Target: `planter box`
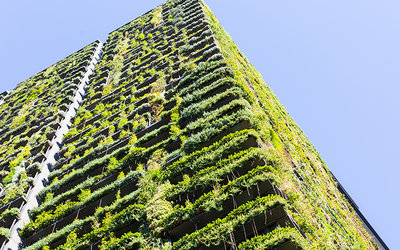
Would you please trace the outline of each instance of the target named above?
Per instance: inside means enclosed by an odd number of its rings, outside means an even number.
[[[62,186],[58,189],[57,190],[53,190],[54,196],[55,197],[60,194],[65,192],[73,188],[86,180],[87,178],[95,176],[102,174],[103,171],[106,166],[99,166],[99,167],[94,169],[90,171],[85,175],[66,184]]]
[[[89,102],[92,102],[98,99],[102,98],[102,96],[103,96],[101,92],[99,92],[97,93],[90,98]]]
[[[151,88],[150,86],[148,87],[143,89],[143,88],[138,91],[137,90],[134,94],[136,98],[139,98],[145,95],[145,94],[149,94],[151,92]]]
[[[126,233],[131,232],[137,232],[137,231],[141,225],[143,223],[137,222],[135,222],[133,223],[128,226],[126,226],[122,228],[115,232],[115,236],[118,237],[120,237]]]
[[[228,96],[228,97],[218,101],[218,102],[213,105],[210,109],[204,110],[204,112],[210,112],[218,109],[226,105],[227,105],[234,100],[242,98],[238,96]],[[180,123],[181,129],[183,129],[186,127],[189,122],[194,121],[192,120],[186,120],[188,119],[184,120]],[[197,118],[196,119],[197,121]]]
[[[52,130],[54,131],[52,131],[47,134],[46,133],[46,138],[51,141],[52,140],[54,139],[56,135],[56,131]]]
[[[0,236],[0,245],[3,250],[3,246],[8,242],[8,239],[3,236]]]
[[[136,134],[137,139],[139,139],[145,135],[157,129],[158,129],[163,126],[168,124],[170,121],[170,117],[169,115],[167,119],[162,119],[159,121],[154,123],[142,130]]]
[[[109,193],[107,193],[102,197],[95,201],[94,201],[87,205],[58,220],[58,221],[50,225],[36,233],[30,236],[24,240],[24,243],[30,245],[38,239],[45,237],[51,233],[61,229],[70,224],[77,218],[80,219],[84,219],[94,214],[97,207],[104,207],[109,205],[115,201],[118,190],[116,190]],[[137,188],[136,184],[136,180],[123,186],[119,190],[122,197],[136,190]]]
[[[97,99],[97,100],[91,103],[86,106],[86,110],[89,110],[87,111],[92,112],[95,107],[101,102],[101,99]]]
[[[179,138],[166,145],[166,147],[165,148],[168,153],[170,153],[176,150],[181,148],[181,142]]]
[[[127,145],[128,145],[130,138],[125,138],[127,139],[124,139],[119,142],[103,152],[102,152],[101,156],[98,157],[101,157],[107,154],[110,154],[116,150],[121,148]]]
[[[232,173],[227,175],[222,182],[218,183],[223,186],[228,184],[228,180],[232,181],[232,180],[236,179],[235,176],[242,176],[246,174],[254,168],[260,166],[265,165],[264,160],[260,159],[254,159],[252,163],[243,167],[239,167],[232,171]],[[178,198],[173,201],[176,204],[184,205],[187,199],[188,200],[193,203],[197,199],[203,195],[203,194],[207,193],[212,190],[212,186],[209,186],[202,189],[197,189],[191,192],[186,193],[182,193]],[[264,183],[259,183],[257,188],[253,187],[248,189],[247,193],[244,195],[253,195],[251,199],[254,199],[255,197],[262,196],[267,193],[267,191],[273,191],[274,189],[271,183],[267,182],[262,182]],[[242,204],[241,200],[247,200],[244,198],[240,198],[241,195],[235,197],[238,206]],[[275,187],[276,190],[279,190],[279,188]],[[273,192],[268,192],[272,194]]]
[[[176,105],[176,100],[172,100],[174,101],[169,101],[164,105],[164,109],[162,110],[167,111],[168,111],[175,107]]]
[[[78,216],[78,211],[76,211],[64,217],[48,227],[53,227],[53,232],[54,232],[63,228],[68,225],[73,223],[73,222]]]
[[[249,137],[247,140],[240,145],[237,146],[235,150],[229,150],[225,152],[224,153],[220,158],[221,159],[227,158],[228,156],[238,152],[244,150],[254,147],[258,147],[257,139],[253,137]],[[180,175],[175,176],[170,179],[170,183],[174,185],[183,180],[183,176],[184,174],[193,173],[189,170],[185,170],[183,174],[182,172]],[[204,167],[208,167],[214,165],[214,162],[212,165],[206,166]]]
[[[80,237],[85,234],[90,232],[92,228],[90,223],[88,223],[84,225],[82,229],[78,230],[77,233],[78,237]],[[59,246],[65,243],[66,242],[66,238],[62,238],[57,241],[51,243],[50,245],[50,249],[55,249]]]
[[[252,128],[251,127],[251,124],[246,120],[245,120],[232,127],[227,129],[224,131],[219,133],[211,138],[207,141],[196,147],[195,151],[196,150],[200,148],[207,147],[220,140],[225,136],[232,133],[243,130]],[[193,152],[193,150],[190,151]]]
[[[45,237],[53,232],[53,225],[51,225],[33,234],[32,235],[27,237],[28,238],[23,239],[23,243],[27,246],[28,246]]]
[[[281,227],[294,227],[294,226],[283,207],[280,206],[273,208],[266,213],[258,216],[252,220],[245,223],[244,226],[237,228],[234,233],[234,237],[237,244],[239,244],[249,238],[254,237],[255,232],[254,232],[253,228],[256,228],[257,232],[256,231],[257,235],[261,235],[270,232],[272,228]]]
[[[87,126],[88,125],[92,125],[95,121],[99,120],[102,116],[102,114],[98,114],[84,122],[82,122],[78,125],[76,127],[77,130],[79,130]]]
[[[11,216],[2,221],[0,221],[1,225],[1,227],[7,228],[11,228],[14,223],[19,219],[18,215],[13,215],[15,216]]]
[[[152,138],[144,142],[140,143],[140,147],[143,147],[148,148],[157,144],[168,139],[170,137],[169,130],[169,129]]]
[[[246,238],[250,238],[254,236],[253,228],[257,228],[257,234],[263,234],[269,226],[281,225],[282,226],[293,226],[286,212],[282,206],[278,206],[273,208],[267,212],[263,214],[258,216],[252,220],[247,222],[242,226],[237,227],[234,233],[237,244],[244,241]],[[184,235],[189,234],[205,226],[209,223],[219,218],[226,216],[229,213],[224,213],[225,209],[222,211],[212,211],[209,213],[204,212],[193,218],[189,221],[184,223],[177,227],[172,230],[168,231],[173,241],[177,240]],[[233,205],[231,205],[232,209],[233,209]]]
[[[46,156],[42,153],[38,154],[36,156],[32,161],[32,163],[37,163],[35,162],[42,163],[46,158]]]
[[[51,142],[49,141],[47,141],[34,148],[30,151],[31,155],[36,155],[40,153],[41,152],[46,152],[51,145]]]
[[[84,219],[88,217],[89,216],[93,215],[98,207],[101,207],[101,199],[98,200],[93,202],[82,208],[77,211],[77,218],[80,219]]]

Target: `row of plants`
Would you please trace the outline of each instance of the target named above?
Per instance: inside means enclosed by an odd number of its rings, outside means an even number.
[[[75,152],[74,151],[74,153],[75,153]],[[56,181],[56,183],[57,183],[57,182]]]
[[[258,144],[259,136],[257,132],[253,130],[242,130],[234,133],[231,133],[220,140],[207,147],[203,147],[203,148],[192,153],[187,156],[180,159],[163,169],[163,178],[171,180],[183,175],[185,173],[193,173],[203,168],[211,166],[221,159],[227,157],[235,152],[243,150],[248,148],[257,146]]]
[[[190,153],[194,151],[201,146],[205,146],[209,145],[219,138],[225,135],[238,130],[247,129],[252,127],[252,120],[253,114],[245,109],[234,113],[231,115],[220,118],[217,120],[209,123],[205,125],[201,132],[195,133],[188,137],[187,140],[182,143],[182,151],[186,153]]]
[[[271,181],[273,182],[276,176],[270,172],[273,172],[273,168],[268,166],[261,166],[252,170],[246,174],[228,182],[226,185],[220,185],[218,182],[213,185],[212,184],[213,190],[201,196],[193,202],[187,201],[184,206],[175,206],[173,212],[169,214],[166,214],[162,224],[163,230],[168,230],[179,225],[201,213],[215,213],[218,211],[229,212],[228,208],[224,207],[224,203],[228,200],[233,198],[247,191],[252,187],[256,187],[260,183]]]
[[[17,219],[19,219],[20,212],[19,208],[15,207],[11,208],[8,208],[3,211],[0,215],[0,226],[1,224],[0,231],[0,244],[6,240],[10,237],[10,229],[9,229]]]
[[[273,195],[270,195],[258,198],[242,205],[228,214],[227,216],[221,219],[218,219],[201,229],[194,232],[183,237],[172,245],[172,249],[193,249],[202,246],[219,246],[230,241],[229,240],[230,234],[247,222],[256,217],[263,214],[267,211],[279,206],[282,206],[288,209],[289,205],[284,199],[279,196]]]
[[[49,104],[48,100],[52,99],[59,103],[64,97],[64,91],[59,92],[56,96],[57,99],[53,98],[52,94],[57,93],[57,91],[65,89],[66,86],[73,84],[73,81],[77,72],[81,72],[85,68],[79,65],[86,64],[90,57],[89,55],[94,52],[93,48],[96,46],[96,42],[86,47],[85,50],[74,54],[41,72],[21,83],[9,94],[1,108],[0,114],[4,120],[2,123],[7,124],[6,114],[10,115],[10,111],[13,112],[14,110],[21,114],[21,111],[17,110],[24,107],[26,108],[25,112],[30,112],[27,110],[32,110],[37,114],[45,106],[44,103]],[[60,74],[68,67],[73,67],[73,69],[69,69],[72,73],[70,77],[60,77]],[[32,102],[36,104],[35,108],[31,107],[27,107],[27,104]],[[51,95],[42,94],[44,90],[49,91]],[[18,106],[15,108],[12,106]]]
[[[84,246],[86,247],[102,239],[106,240],[110,236],[110,240],[115,238],[113,232],[125,227],[132,223],[134,221],[138,221],[142,217],[143,211],[143,205],[138,204],[134,204],[139,194],[139,189],[121,197],[116,197],[115,201],[110,205],[97,208],[93,216],[90,216],[76,221],[72,224],[61,229],[54,233],[47,236],[41,240],[28,247],[28,249],[40,249],[45,246],[50,246],[62,239],[68,238],[68,235],[77,233],[79,237],[74,237],[75,240],[71,242],[67,241],[65,244],[60,246],[60,249],[70,249],[68,246],[75,249],[79,249]],[[118,163],[116,169],[121,169],[136,165],[143,160],[143,149],[139,149],[131,147],[128,154],[123,157]],[[126,182],[127,178],[136,178],[141,174],[140,170],[139,172],[131,172],[125,177],[119,181],[111,183],[105,192],[110,188],[116,185],[115,183],[122,182]],[[92,223],[92,230],[89,232],[82,235],[79,233],[85,225],[86,227]],[[90,196],[82,201],[91,204]],[[102,191],[96,191],[92,194],[99,193]],[[104,244],[108,244],[112,242],[104,242]]]
[[[182,78],[179,83],[175,88],[175,89],[179,90],[180,94],[183,95],[187,94],[196,90],[198,90],[193,87],[200,85],[195,85],[191,88],[186,86],[190,83],[195,81],[195,80],[199,81],[199,83],[207,82],[201,79],[209,74],[213,74],[216,70],[227,67],[226,66],[226,62],[222,60],[219,61],[214,61],[207,63],[202,64],[197,67],[191,72]],[[229,76],[229,74],[227,75],[221,75],[224,76]]]
[[[90,189],[81,189],[81,193],[78,198],[78,201],[72,201],[68,199],[64,202],[57,205],[54,210],[48,209],[44,211],[36,216],[36,220],[32,220],[26,225],[24,227],[22,231],[20,231],[20,235],[22,238],[26,238],[33,234],[34,232],[46,227],[59,220],[60,218],[65,217],[78,209],[84,208],[87,205],[95,201],[100,199],[107,194],[120,189],[124,186],[129,185],[134,185],[134,182],[136,182],[140,173],[135,172],[131,172],[126,176],[122,175],[122,176],[112,183],[102,188],[97,190],[92,193]]]
[[[172,186],[170,191],[166,194],[166,199],[172,201],[176,200],[178,196],[184,196],[185,193],[192,192],[199,189],[201,190],[205,190],[209,188],[218,183],[222,183],[226,180],[226,176],[239,170],[244,169],[244,171],[248,171],[249,166],[256,167],[252,165],[255,162],[262,162],[264,164],[263,160],[269,158],[266,153],[266,152],[259,148],[251,148],[231,155],[228,158],[219,160],[215,165],[197,171],[194,175],[190,177],[188,176],[184,178],[184,180]]]
[[[50,182],[53,182],[53,179],[57,177],[58,179],[62,178],[62,175],[66,174],[81,167],[95,157],[102,153],[106,152],[110,154],[114,151],[111,149],[119,143],[118,141],[111,141],[113,142],[106,143],[102,145],[99,145],[95,148],[83,156],[79,158],[74,161],[66,163],[67,164],[62,164],[62,166],[58,167],[60,165],[56,165],[54,171],[53,171],[49,174],[48,178]],[[119,149],[122,150],[124,149]]]
[[[281,245],[287,242],[292,243],[296,248],[301,249],[307,249],[307,244],[304,239],[299,233],[296,229],[288,227],[284,227],[282,228],[278,228],[267,234],[254,237],[249,240],[242,243],[238,246],[238,249],[250,250],[259,249],[272,249]]]
[[[140,147],[134,150],[130,150],[131,146],[128,145],[101,158],[90,161],[81,168],[73,171],[59,180],[53,180],[52,184],[49,185],[42,189],[38,195],[39,198],[44,201],[48,193],[54,192],[70,183],[82,178],[83,177],[87,177],[95,170],[101,169],[99,176],[103,178],[113,173],[120,171],[128,165],[124,164],[124,160],[127,154],[132,155],[136,154],[141,151]]]
[[[64,239],[66,242],[61,245],[57,246],[57,249],[84,249],[91,246],[94,243],[101,241],[100,248],[102,244],[105,250],[107,245],[111,245],[116,238],[116,232],[119,230],[132,225],[133,223],[142,222],[143,218],[144,206],[139,204],[132,204],[135,200],[139,192],[136,191],[116,201],[112,204],[108,206],[98,208],[94,214],[94,215],[81,220],[78,220],[58,231],[45,237],[26,248],[29,249],[40,249],[48,247],[55,248],[53,245],[59,241]],[[91,228],[90,232],[81,234],[82,229],[91,224]],[[127,235],[120,237],[128,242],[129,242]],[[140,234],[127,234],[130,236],[140,237]]]
[[[81,157],[91,152],[91,150],[98,146],[111,141],[124,138],[131,134],[136,133],[142,130],[146,127],[148,123],[146,118],[151,114],[145,113],[140,116],[135,112],[132,112],[132,114],[128,116],[117,119],[114,123],[107,126],[102,127],[101,124],[99,127],[93,126],[91,130],[88,134],[81,134],[82,138],[77,142],[74,141],[69,144],[65,145],[60,153],[60,156],[69,158],[76,157],[70,160],[72,161],[78,157]]]

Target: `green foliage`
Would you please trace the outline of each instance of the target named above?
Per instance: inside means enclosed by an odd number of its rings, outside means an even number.
[[[19,209],[17,208],[13,208],[9,209],[6,209],[0,216],[0,221],[4,221],[9,218],[12,217],[19,217]]]
[[[142,235],[140,233],[136,233],[128,232],[123,235],[119,238],[112,237],[109,239],[103,238],[100,248],[102,250],[111,249],[113,250],[138,249],[145,246],[146,242]]]
[[[142,33],[140,33],[138,37],[139,40],[143,40],[145,37],[146,36]]]
[[[254,237],[242,243],[238,247],[238,249],[249,250],[258,249],[256,250],[267,249],[272,249],[278,247],[279,245],[289,241],[293,243],[300,249],[308,249],[307,244],[303,238],[296,229],[290,228],[278,228],[267,234]]]
[[[59,230],[52,234],[36,242],[30,246],[25,249],[30,250],[38,250],[50,245],[60,239],[68,237],[68,234],[74,230],[80,231],[79,230],[81,229],[86,225],[94,220],[94,216],[90,216],[82,220],[80,220],[68,225],[60,230]]]
[[[13,200],[25,194],[25,192],[28,188],[29,186],[28,182],[24,181],[25,182],[18,183],[16,186],[15,184],[8,188],[7,192],[3,198],[1,200],[0,205],[4,205]]]
[[[248,148],[245,144],[253,139],[257,141],[259,137],[257,133],[253,130],[242,130],[228,135],[224,137],[219,141],[208,147],[205,147],[200,150],[193,153],[177,161],[168,167],[163,171],[163,175],[165,179],[169,179],[175,177],[183,172],[189,171],[194,172],[198,170],[207,166],[210,166],[215,163],[222,158],[230,155],[231,153],[239,151]]]
[[[24,114],[20,114],[22,115],[19,115],[13,118],[12,122],[11,122],[10,126],[12,129],[17,127],[21,125],[25,122],[26,118],[26,115]]]
[[[268,180],[281,187],[300,214],[292,214],[311,242],[315,248],[323,248],[322,242],[338,242],[337,246],[349,248],[350,244],[343,244],[345,237],[354,243],[363,241],[363,237],[355,237],[355,227],[341,232],[341,237],[331,236],[345,220],[340,220],[349,214],[346,209],[326,198],[337,194],[329,177],[324,176],[323,165],[312,147],[264,83],[259,75],[236,47],[201,1],[202,7],[179,6],[183,0],[172,0],[112,33],[104,51],[104,57],[97,65],[95,78],[90,84],[96,85],[103,79],[102,86],[91,87],[85,107],[91,106],[101,94],[106,97],[91,111],[81,108],[71,130],[64,136],[65,141],[83,131],[81,137],[84,141],[79,147],[72,142],[64,147],[69,163],[52,172],[48,178],[52,182],[39,193],[42,205],[29,211],[32,221],[23,228],[21,235],[26,237],[111,192],[116,198],[111,205],[98,208],[92,216],[75,221],[38,241],[28,249],[49,248],[54,243],[66,237],[66,242],[59,249],[90,249],[90,243],[101,241],[100,249],[171,248],[165,240],[168,230],[202,212],[213,212],[223,209],[223,203]],[[189,249],[200,247],[229,245],[229,235],[246,223],[276,206],[288,207],[287,201],[277,196],[268,196],[248,202],[229,213],[226,217],[215,220],[194,233],[186,235],[172,245],[173,249]],[[271,234],[255,237],[241,244],[242,249],[268,249],[288,241],[305,248],[303,240],[294,228],[275,229]],[[28,155],[10,160],[12,169],[3,175],[8,188],[3,203],[24,194],[28,186],[25,173],[19,171]],[[16,135],[19,129],[25,131],[28,127],[26,120],[58,113],[51,104],[39,101],[34,104],[49,106],[13,119],[12,124],[16,130],[7,133],[13,143],[20,139]],[[135,134],[156,121],[170,122],[137,139]],[[13,101],[23,103],[26,98],[35,101],[47,85],[33,90],[30,96],[16,95]],[[149,24],[155,27],[163,25],[164,41],[153,41],[153,34],[148,32]],[[50,127],[32,136],[29,145],[45,142],[44,135],[50,132]],[[197,199],[192,203],[187,200],[185,205],[174,205],[176,200],[195,191]],[[50,78],[47,83],[60,82],[60,77],[51,77],[60,69],[51,67],[42,74]],[[306,190],[293,178],[294,166],[311,190]],[[124,185],[133,185],[137,181],[138,190],[122,196]],[[130,135],[129,145],[112,152],[114,146]],[[100,112],[102,117],[92,125],[80,126]],[[135,89],[143,83],[151,81],[151,77],[158,77],[147,89]],[[107,177],[115,181],[102,188],[96,184]],[[79,179],[83,181],[60,194],[60,189]],[[120,229],[132,229],[139,225],[138,232],[130,232],[118,237]],[[225,178],[238,170],[242,175],[226,183]],[[6,210],[0,217],[5,219],[18,211]],[[74,72],[75,59],[67,63],[68,72]],[[143,98],[149,102],[139,107],[131,105]],[[186,71],[177,84],[175,77],[182,68]],[[83,235],[79,230],[90,225],[93,230]],[[166,62],[170,64],[160,72],[155,69]],[[166,167],[166,162],[178,156],[182,157]],[[55,98],[57,103],[69,99],[61,96]],[[108,137],[97,135],[104,127]],[[11,153],[15,149],[10,147],[0,150]],[[311,162],[317,171],[307,171]],[[90,176],[95,170],[102,170],[100,175]],[[65,88],[59,93],[70,93],[70,88]],[[163,16],[168,17],[169,23],[163,24]],[[108,76],[100,76],[104,69],[108,71]],[[118,138],[113,133],[117,130],[122,130]],[[161,141],[157,137],[167,135],[167,139]],[[30,108],[24,105],[21,114]],[[130,50],[139,45],[137,53]],[[317,202],[319,206],[315,208],[309,205]],[[163,7],[172,8],[165,13]],[[145,144],[147,148],[134,148]],[[58,93],[55,88],[48,93]],[[16,180],[22,185],[13,185]],[[138,169],[132,173],[127,169]]]
[[[285,200],[279,196],[273,195],[268,195],[268,196],[259,198],[242,205],[228,214],[225,218],[216,220],[209,224],[205,227],[198,230],[191,234],[185,236],[173,244],[172,249],[191,249],[202,246],[218,246],[228,241],[230,233],[248,221],[277,206],[288,206]]]
[[[154,11],[152,15],[151,23],[152,23],[154,27],[157,27],[163,23],[163,18],[162,14],[163,8],[164,7],[160,6],[158,7],[154,10]]]
[[[31,233],[47,226],[61,218],[69,214],[79,208],[87,205],[97,200],[107,194],[117,190],[126,185],[131,183],[137,179],[140,173],[134,172],[130,172],[125,178],[119,179],[112,183],[92,193],[88,190],[82,190],[82,191],[78,198],[78,202],[67,200],[63,203],[59,204],[54,210],[44,211],[37,216],[36,220],[30,222],[20,231],[20,235],[25,238],[31,234]]]
[[[130,150],[130,145],[120,149],[114,152],[99,159],[94,160],[90,162],[83,167],[75,171],[71,174],[64,178],[42,189],[38,195],[42,200],[47,193],[60,188],[64,185],[86,175],[91,171],[100,167],[104,167],[110,164],[111,159],[115,157],[118,159],[122,155],[129,153],[119,161],[112,160],[111,164],[113,165],[108,172],[102,173],[105,175],[110,173],[114,173],[122,169],[127,166],[128,162],[133,161],[136,156],[140,155],[140,153],[143,149],[137,148],[139,149]]]
[[[182,100],[183,99],[178,96],[180,95],[175,95],[174,99],[175,99],[176,104],[174,108],[171,111],[171,120],[170,122],[171,126],[170,131],[170,135],[175,139],[180,135],[181,131],[180,127],[178,123],[179,119],[179,111]]]
[[[192,192],[197,189],[203,189],[207,187],[223,181],[225,179],[226,175],[233,171],[237,168],[243,168],[247,167],[252,164],[253,161],[262,161],[269,158],[269,154],[262,149],[258,148],[251,148],[231,155],[228,158],[219,160],[215,165],[199,170],[195,173],[192,177],[182,181],[172,187],[166,195],[166,200],[173,200],[181,194],[181,195],[187,192]],[[268,171],[273,171],[269,168],[267,168]]]
[[[66,153],[64,155],[69,158],[73,157],[72,156],[72,152],[74,152],[76,148],[74,145],[70,145],[72,146],[68,147],[68,149]]]
[[[10,230],[8,228],[0,227],[0,236],[6,238],[6,239],[10,238]]]
[[[167,155],[166,151],[163,149],[159,149],[155,151],[154,151],[152,155],[150,157],[147,163],[147,169],[151,171],[158,170],[159,170],[161,166],[165,164],[166,155]]]
[[[78,199],[78,201],[83,202],[91,195],[91,190],[89,189],[81,189],[81,194],[79,194]]]
[[[185,107],[189,106],[194,103],[202,100],[206,97],[209,97],[211,92],[212,93],[225,91],[228,89],[234,86],[235,86],[235,81],[232,79],[228,78],[225,78],[215,81],[208,85],[203,88],[201,88],[194,90],[186,95],[185,96],[182,101],[182,108]]]
[[[209,182],[213,183],[214,190],[202,195],[194,203],[190,203],[185,206],[175,206],[173,212],[167,215],[163,222],[166,229],[171,229],[176,222],[180,221],[184,221],[188,220],[196,215],[201,211],[212,212],[221,211],[223,208],[223,203],[232,197],[239,195],[247,191],[250,187],[255,186],[259,183],[268,181],[269,180],[273,182],[276,178],[274,174],[270,173],[275,170],[268,166],[261,166],[252,170],[246,174],[228,183],[227,185],[220,187],[218,177],[214,178],[214,180],[210,180],[216,176],[207,176]]]
[[[151,131],[153,132],[148,133],[139,139],[137,140],[136,144],[140,146],[149,141],[157,137],[161,134],[167,131],[169,131],[170,127],[170,125],[168,124],[163,126],[158,129]]]
[[[172,204],[164,198],[170,187],[169,183],[159,185],[156,189],[151,199],[147,202],[146,207],[146,212],[147,218],[149,225],[153,232],[157,235],[161,234],[163,231],[163,227],[159,225],[165,220],[165,219],[173,210]]]
[[[226,61],[223,60],[219,61],[215,61],[202,64],[201,64],[190,73],[189,74],[187,73],[177,86],[176,89],[182,89],[182,87],[186,86],[191,83],[197,81],[203,77],[213,72],[219,68],[225,67],[227,66]]]
[[[284,182],[283,191],[287,193],[291,203],[299,211],[299,215],[295,215],[294,219],[306,233],[309,241],[313,243],[314,248],[355,248],[373,248],[370,238],[346,201],[337,197],[342,197],[328,169],[315,149],[298,126],[294,122],[269,88],[264,82],[260,75],[243,55],[229,36],[223,29],[209,9],[201,2],[208,23],[218,43],[225,60],[233,70],[235,82],[244,93],[243,97],[252,105],[252,110],[255,114],[257,126],[265,140],[264,147],[273,148],[280,161],[280,175]],[[297,176],[301,176],[301,181],[293,175],[295,167]]]
[[[102,103],[101,103],[97,105],[94,110],[95,113],[98,114],[104,111],[105,109],[105,105]]]
[[[202,116],[202,117],[197,120],[191,122],[187,125],[182,133],[187,134],[191,134],[195,131],[199,131],[201,129],[205,129],[206,127],[215,126],[215,124],[217,124],[216,120],[223,118],[225,116],[229,116],[234,112],[238,112],[244,110],[249,110],[250,108],[248,102],[242,99],[238,99],[232,101],[228,104],[217,109],[209,112],[205,112]]]
[[[237,89],[233,89],[226,91],[204,100],[200,102],[195,103],[188,107],[182,110],[179,122],[181,122],[186,119],[187,120],[192,120],[199,117],[199,116],[203,114],[203,112],[209,111],[219,102],[227,98],[238,99],[242,97],[242,93],[241,90]]]
[[[68,133],[65,134],[64,139],[65,140],[66,140],[76,135],[77,133],[78,135],[78,131],[76,127],[71,128],[68,132]]]
[[[252,122],[252,112],[244,109],[233,114],[229,116],[225,116],[218,119],[210,123],[204,124],[203,129],[201,132],[192,135],[182,144],[182,148],[184,152],[189,153],[194,151],[198,148],[205,143],[212,142],[212,138],[217,137],[236,125],[243,123],[250,125]]]
[[[122,117],[119,122],[117,126],[118,127],[118,131],[119,130],[123,129],[124,125],[128,123],[129,121],[127,117]]]
[[[116,144],[118,143],[116,142],[112,142],[97,147],[84,156],[69,164],[60,169],[54,171],[49,174],[49,180],[53,180],[56,176],[60,176],[63,172],[74,169],[85,162],[92,158],[100,152],[101,152],[110,148]],[[120,151],[127,150],[128,152],[129,148],[127,147],[119,150],[122,150]]]

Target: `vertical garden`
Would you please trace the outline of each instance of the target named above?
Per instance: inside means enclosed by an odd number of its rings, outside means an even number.
[[[57,162],[48,166],[51,170],[44,187],[36,196],[39,206],[29,210],[29,221],[18,232],[22,248],[33,249],[259,249],[357,248],[364,249],[376,247],[349,203],[339,190],[333,176],[314,148],[249,62],[238,49],[202,0],[170,0],[109,34],[90,78],[83,98],[56,155]],[[79,81],[83,77],[97,45],[97,41],[20,84],[13,92],[0,94],[0,147],[2,188],[1,207],[1,235],[5,243],[29,192],[41,167],[60,123],[73,100]]]

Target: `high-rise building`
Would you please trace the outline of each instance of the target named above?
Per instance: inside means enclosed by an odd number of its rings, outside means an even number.
[[[320,249],[353,248],[360,249],[387,248],[322,160],[317,152],[249,62],[242,54],[202,0],[170,0],[109,34],[106,43],[95,42],[18,85],[12,92],[0,94],[0,157],[2,192],[0,213],[3,248],[52,249],[135,249],[141,248],[192,249]]]

